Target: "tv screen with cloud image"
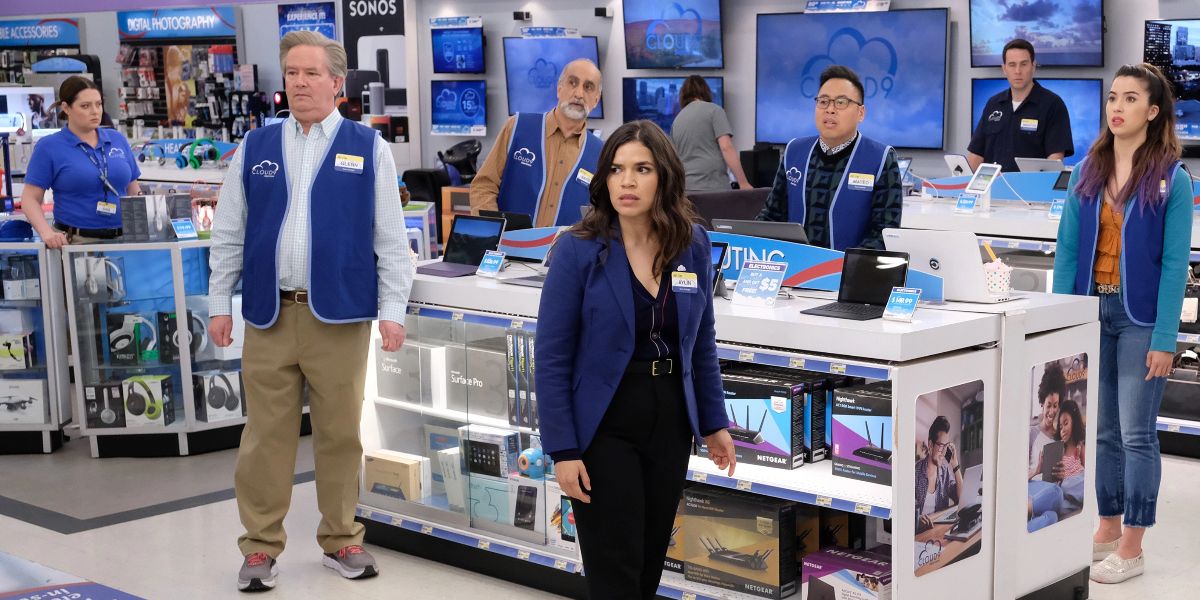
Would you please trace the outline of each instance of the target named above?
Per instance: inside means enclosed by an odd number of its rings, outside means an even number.
[[[627,69],[679,68],[720,68],[724,67],[720,0],[626,0],[622,3],[625,37]]]
[[[1145,36],[1144,61],[1157,66],[1172,83],[1175,99],[1176,131],[1181,140],[1188,145],[1200,145],[1200,19],[1189,20],[1145,21]]]
[[[464,27],[460,28],[431,28],[433,68],[433,73],[464,73],[479,74],[485,72],[483,31],[481,27]]]
[[[431,84],[431,96],[432,108],[431,112],[432,134],[441,135],[485,136],[487,115],[486,106],[486,80],[467,80],[445,81],[433,80]]]
[[[685,78],[681,77],[628,77],[623,79],[623,121],[627,122],[642,119],[653,121],[669,134],[674,120],[680,109],[679,102],[679,92]],[[704,77],[713,95],[713,103],[724,107],[723,94],[723,77]]]
[[[594,35],[575,38],[527,38],[507,37],[503,38],[508,107],[509,115],[521,112],[541,113],[549,111],[557,106],[557,84],[562,69],[573,60],[585,58],[599,65],[597,39]],[[603,100],[589,113],[589,118],[603,118]]]
[[[1101,79],[1079,79],[1045,78],[1037,77],[1037,82],[1050,91],[1061,97],[1069,112],[1074,154],[1064,159],[1064,165],[1074,165],[1085,157],[1090,147],[1097,137],[1103,122],[1102,109],[1106,93]],[[1002,78],[977,78],[972,80],[971,132],[975,131],[984,115],[982,113],[989,98],[1010,88],[1007,80]]]
[[[971,67],[999,66],[1003,63],[1002,50],[1007,43],[1016,38],[1028,40],[1034,47],[1038,66],[1102,67],[1104,63],[1103,48],[1103,0],[970,0]]]
[[[759,14],[757,25],[756,104],[755,135],[758,142],[784,144],[793,138],[816,135],[815,106],[821,72],[831,65],[844,65],[856,71],[864,86],[866,117],[860,128],[863,134],[889,146],[937,150],[943,147],[944,139],[948,14],[945,8],[859,13]]]

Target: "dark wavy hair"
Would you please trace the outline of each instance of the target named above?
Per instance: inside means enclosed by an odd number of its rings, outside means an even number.
[[[1055,361],[1047,364],[1038,387],[1038,398],[1039,404],[1044,404],[1047,397],[1051,394],[1058,394],[1061,407],[1061,401],[1066,399],[1067,392],[1066,388],[1067,384],[1064,372],[1059,362]]]
[[[1123,188],[1113,195],[1122,207],[1126,199],[1136,193],[1142,210],[1163,204],[1170,190],[1170,184],[1165,195],[1160,189],[1160,182],[1168,178],[1172,167],[1182,156],[1182,148],[1175,131],[1176,118],[1171,84],[1157,67],[1147,63],[1135,65],[1123,65],[1113,78],[1132,77],[1141,81],[1148,92],[1150,105],[1159,107],[1158,115],[1148,123],[1147,139],[1134,153],[1131,173]],[[1104,190],[1115,177],[1114,136],[1106,121],[1097,139],[1089,150],[1074,191],[1081,202],[1090,202],[1094,199],[1100,199]]]
[[[1074,400],[1066,399],[1060,404],[1059,411],[1059,418],[1064,414],[1070,415],[1072,421],[1070,435],[1071,442],[1078,445],[1085,442],[1086,428],[1079,405]],[[1065,441],[1060,430],[1059,435],[1060,441]]]
[[[685,79],[680,89],[679,96],[679,100],[680,108],[683,108],[693,101],[698,100],[712,102],[713,98],[711,90],[704,78],[698,75],[691,75]]]
[[[639,120],[623,124],[608,138],[601,151],[596,172],[591,182],[589,190],[590,202],[593,208],[571,231],[580,238],[610,240],[618,224],[618,214],[612,203],[608,182],[617,149],[628,143],[638,141],[648,148],[655,162],[658,178],[658,190],[650,212],[651,229],[661,248],[655,260],[654,273],[657,277],[667,270],[670,263],[680,256],[692,243],[693,231],[692,225],[698,218],[692,203],[685,195],[685,171],[671,141],[658,125],[646,120]]]

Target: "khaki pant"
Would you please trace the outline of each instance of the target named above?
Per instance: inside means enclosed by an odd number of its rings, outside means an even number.
[[[235,489],[241,521],[247,532],[237,540],[243,556],[260,551],[276,558],[285,548],[286,536],[282,523],[290,505],[302,412],[302,395],[305,380],[309,384],[318,507],[322,515],[316,540],[327,554],[346,546],[362,543],[363,526],[353,520],[358,499],[362,451],[359,433],[371,323],[327,324],[316,319],[307,305],[282,300],[278,320],[268,330],[246,327],[242,362],[248,420],[241,439],[235,475]]]

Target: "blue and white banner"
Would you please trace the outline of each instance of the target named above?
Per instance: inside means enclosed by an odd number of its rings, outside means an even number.
[[[117,13],[119,36],[121,41],[226,37],[236,37],[236,15],[233,7],[199,7],[155,10],[122,11]]]
[[[48,18],[42,19],[0,21],[0,47],[47,47],[76,46],[80,45],[79,27],[77,19],[63,18]]]
[[[333,2],[319,2],[315,3],[291,4],[282,4],[278,6],[279,28],[281,38],[291,31],[315,31],[332,40],[337,40],[335,6]]]
[[[147,156],[147,160],[162,156],[172,161],[182,152],[187,153],[189,144],[195,140],[188,138],[184,139],[172,139],[154,140],[146,143],[158,147],[157,151],[150,152]],[[218,151],[220,160],[230,160],[238,145],[230,143],[213,141],[211,143]],[[200,154],[208,147],[210,143],[203,143],[196,149]],[[134,148],[135,152],[139,150],[140,146]]]
[[[740,278],[737,283],[732,300],[733,304],[746,306],[773,307],[789,266],[785,263],[762,261],[745,261]]]
[[[554,241],[562,228],[558,227],[541,227],[510,231],[505,231],[500,241],[498,249],[510,257],[520,258],[528,260],[544,260],[551,248]]]
[[[808,0],[804,12],[808,13],[831,12],[866,12],[887,11],[890,7],[891,0]]]
[[[838,251],[814,246],[721,232],[709,232],[710,240],[730,244],[722,272],[727,280],[733,281],[738,280],[744,261],[766,261],[786,263],[788,267],[782,284],[787,287],[798,287],[836,292],[839,286],[844,254]]]
[[[459,17],[447,17],[429,18],[429,24],[431,29],[455,28],[475,28],[482,27],[482,17],[472,17],[463,16]]]
[[[558,27],[524,27],[520,29],[522,38],[576,38],[580,37],[578,28]]]

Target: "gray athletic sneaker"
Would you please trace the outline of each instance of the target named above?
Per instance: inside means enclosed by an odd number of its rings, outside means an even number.
[[[245,592],[258,592],[270,590],[275,587],[278,570],[275,560],[263,552],[247,554],[238,576],[238,590]]]
[[[360,545],[351,545],[342,548],[334,553],[325,553],[323,560],[324,566],[333,569],[345,578],[352,579],[361,579],[376,576],[378,572],[375,559]]]

